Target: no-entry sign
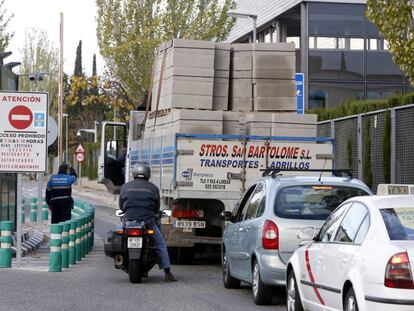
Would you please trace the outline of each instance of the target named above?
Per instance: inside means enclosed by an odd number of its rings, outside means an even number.
[[[0,91],[0,172],[45,172],[47,167],[47,147],[48,93],[4,92]]]

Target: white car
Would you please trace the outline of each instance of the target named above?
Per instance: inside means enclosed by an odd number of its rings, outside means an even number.
[[[315,228],[310,227],[299,230],[298,239],[311,241],[295,251],[288,264],[287,273],[287,303],[288,311],[312,310],[379,311],[384,310],[394,310],[399,311],[414,310],[414,284],[413,280],[414,264],[414,196],[366,196],[349,199],[337,208],[326,221],[314,239]]]

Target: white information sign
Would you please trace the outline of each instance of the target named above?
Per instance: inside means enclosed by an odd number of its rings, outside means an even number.
[[[48,93],[4,92],[0,91],[0,172],[29,172],[34,173],[39,172],[45,172],[47,168],[47,150],[48,146],[47,142],[48,116]]]
[[[332,143],[293,142],[271,141],[268,146],[264,141],[257,141],[247,142],[245,147],[242,142],[228,141],[213,141],[179,140],[178,145],[178,150],[191,150],[191,153],[183,154],[178,157],[177,180],[182,189],[188,189],[202,191],[240,191],[243,177],[245,180],[245,185],[249,185],[262,175],[261,169],[268,167],[272,168],[305,170],[312,169],[332,169],[332,160],[319,159],[316,155],[333,154]],[[283,172],[283,175],[318,175],[319,173],[303,171],[305,172]]]

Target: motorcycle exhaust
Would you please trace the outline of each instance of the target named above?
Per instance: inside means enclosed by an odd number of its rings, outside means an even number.
[[[116,268],[120,268],[123,264],[123,256],[121,255],[115,255],[114,258],[114,263]]]

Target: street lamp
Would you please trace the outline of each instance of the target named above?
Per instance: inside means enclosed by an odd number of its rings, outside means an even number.
[[[256,27],[257,21],[257,15],[246,11],[236,10],[229,10],[226,14],[230,17],[241,18],[245,19],[246,18],[251,18],[253,22],[253,36],[252,34],[253,39],[253,43],[256,43],[257,31]]]
[[[65,154],[64,152],[65,157],[64,162],[66,163],[68,160],[68,119],[69,115],[67,113],[63,113],[62,116],[62,117],[66,118],[65,131]]]

